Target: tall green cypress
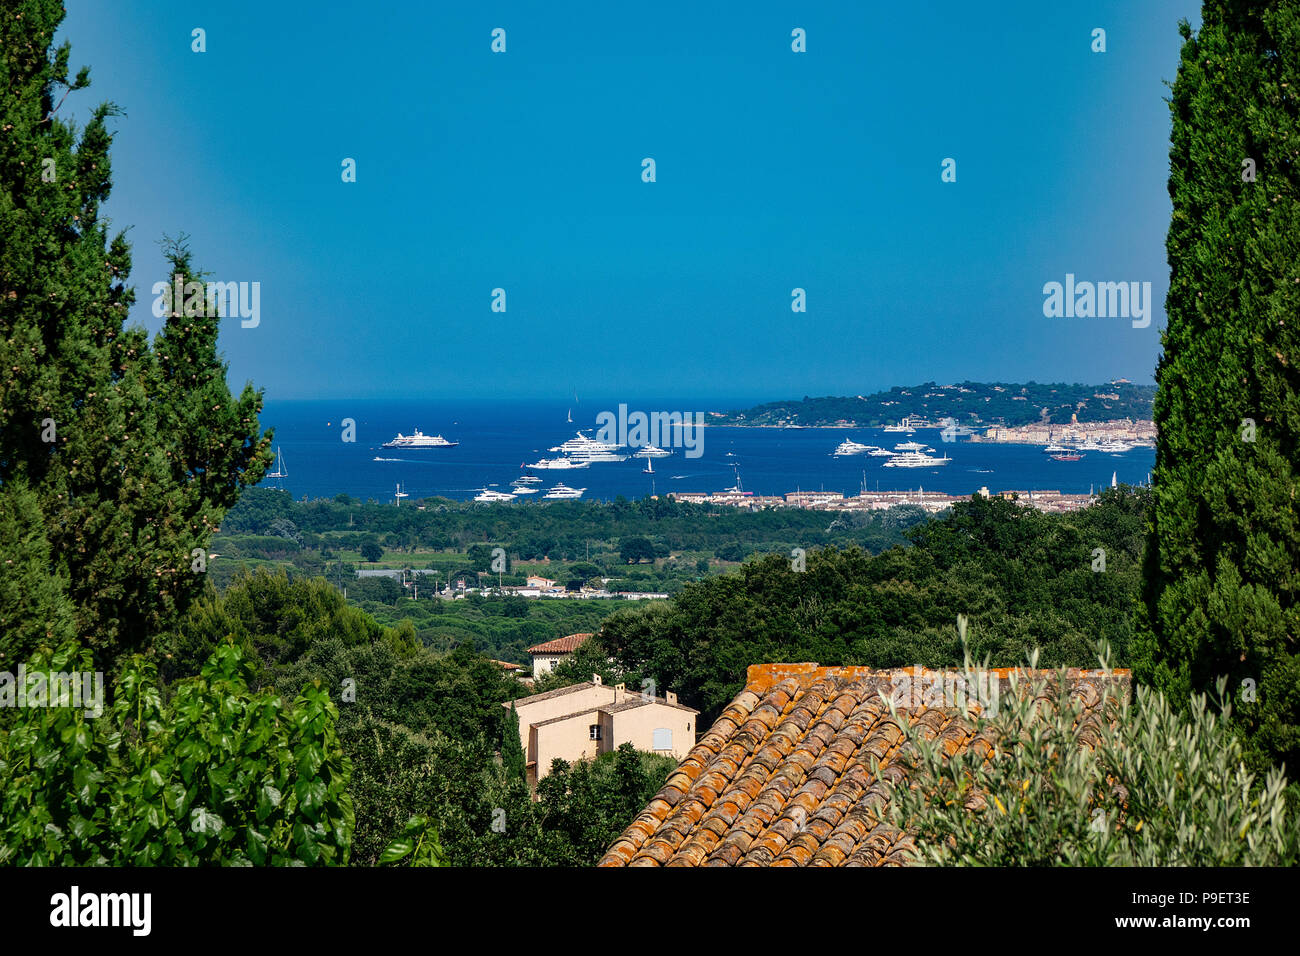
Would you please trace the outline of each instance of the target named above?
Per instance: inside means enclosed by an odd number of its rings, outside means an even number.
[[[1182,23],[1183,54],[1170,101],[1173,122],[1169,187],[1174,209],[1166,244],[1171,276],[1154,414],[1158,430],[1151,537],[1146,569],[1146,597],[1152,627],[1133,661],[1139,677],[1160,687],[1171,699],[1186,700],[1192,691],[1214,692],[1216,679],[1225,675],[1251,757],[1258,763],[1280,761],[1300,768],[1300,516],[1297,512],[1297,469],[1300,465],[1300,80],[1300,0],[1206,0],[1199,32]]]
[[[123,327],[134,293],[128,283],[130,248],[120,232],[112,236],[99,211],[111,188],[108,121],[119,112],[111,103],[98,106],[80,132],[59,117],[63,99],[90,85],[87,68],[69,78],[70,46],[50,47],[64,11],[60,0],[10,0],[0,18],[0,538],[6,549],[0,568],[0,650],[10,661],[72,628],[105,667],[123,650],[147,648],[203,589],[206,541],[243,486],[258,481],[270,460],[270,435],[257,434],[261,395],[247,385],[237,400],[231,396],[216,346],[219,319],[212,315],[187,316],[178,304],[152,344],[145,329]],[[168,248],[174,274],[196,279],[183,241]],[[7,548],[20,546],[13,562]]]
[[[501,752],[505,774],[508,780],[523,782],[526,778],[526,759],[519,735],[519,721],[513,701],[507,713],[503,707],[500,731],[501,735]]]

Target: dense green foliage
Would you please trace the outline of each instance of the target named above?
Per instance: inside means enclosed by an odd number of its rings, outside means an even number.
[[[247,667],[252,685],[289,694],[303,686],[323,688],[337,704],[339,745],[353,767],[349,789],[356,809],[351,858],[359,864],[393,863],[431,865],[439,861],[457,865],[587,865],[593,863],[659,787],[675,762],[650,755],[607,755],[593,766],[562,767],[539,787],[540,803],[532,799],[524,780],[524,757],[518,736],[517,716],[501,703],[526,694],[526,688],[466,642],[442,654],[418,645],[409,624],[388,629],[347,603],[325,582],[261,570],[238,577],[224,594],[206,594],[183,625],[169,667],[182,673],[224,633],[256,658]]]
[[[243,556],[256,556],[259,547],[287,555],[306,549],[349,553],[358,561],[364,543],[378,543],[395,552],[454,552],[438,563],[444,585],[447,571],[486,571],[485,551],[469,552],[476,545],[503,546],[513,564],[552,561],[595,564],[611,572],[627,560],[620,552],[624,538],[647,538],[659,559],[682,551],[712,554],[725,543],[740,542],[748,553],[759,548],[787,552],[794,546],[858,545],[874,551],[902,542],[901,532],[926,518],[919,509],[894,509],[889,512],[836,516],[795,508],[774,508],[751,514],[726,506],[694,504],[647,497],[637,500],[532,502],[491,506],[435,498],[423,500],[424,509],[358,501],[342,495],[330,500],[295,501],[284,491],[249,488],[221,522],[220,551],[233,541]],[[521,568],[512,566],[505,583],[522,583]],[[563,575],[541,572],[564,583]],[[694,572],[694,560],[682,570]],[[262,536],[261,542],[250,541],[248,536]]]
[[[912,417],[923,418],[936,423],[942,418],[952,418],[962,425],[1001,423],[1012,427],[1045,421],[1068,424],[1075,418],[1081,422],[1125,419],[1150,420],[1154,388],[1121,381],[1095,386],[1059,383],[1045,384],[978,383],[969,381],[942,387],[931,382],[915,386],[896,386],[887,391],[861,396],[812,398],[766,403],[744,411],[732,411],[713,420],[713,424],[782,426],[787,425],[822,426],[845,424],[864,427],[881,426]]]
[[[88,69],[69,77],[69,45],[51,50],[52,39],[64,15],[63,4],[49,0],[15,0],[0,19],[0,326],[0,542],[18,545],[19,563],[0,562],[0,653],[21,661],[42,641],[59,642],[74,631],[95,653],[97,665],[110,669],[118,653],[142,647],[177,618],[204,586],[193,565],[242,487],[259,479],[269,458],[269,438],[258,439],[259,394],[249,387],[233,400],[216,349],[219,318],[171,313],[152,343],[143,328],[123,328],[134,293],[127,283],[132,257],[123,233],[112,236],[100,210],[110,191],[111,103],[96,107],[79,133],[57,115],[62,96],[89,86]],[[167,246],[174,273],[186,281],[197,278],[182,242]]]
[[[1106,705],[1087,712],[1077,697],[1061,696],[1061,681],[1016,676],[992,716],[971,717],[975,732],[994,744],[988,758],[972,748],[949,757],[932,724],[910,723],[894,710],[905,740],[898,757],[907,768],[907,782],[892,787],[892,822],[914,833],[914,861],[942,865],[1043,866],[1293,866],[1300,862],[1300,831],[1287,818],[1284,775],[1274,769],[1261,784],[1243,763],[1241,742],[1226,723],[1198,694],[1185,717],[1158,692],[1139,685],[1133,702],[1122,691]]]
[[[621,610],[605,621],[598,638],[601,650],[614,658],[620,678],[636,688],[647,677],[702,711],[701,724],[707,725],[744,684],[748,664],[809,661],[845,665],[950,667],[963,656],[950,622],[960,613],[968,615],[979,636],[973,650],[1000,666],[1016,666],[1033,647],[1041,648],[1046,665],[1087,665],[1097,639],[1107,639],[1123,662],[1131,644],[1140,598],[1140,570],[1149,492],[1122,487],[1106,491],[1095,506],[1073,514],[1045,514],[998,497],[960,503],[947,515],[911,530],[912,546],[894,548],[874,556],[856,549],[809,551],[805,572],[793,571],[789,558],[773,555],[748,562],[738,573],[712,577],[683,589],[670,604]],[[1094,550],[1105,550],[1105,571],[1094,571]],[[590,676],[567,669],[560,673],[575,680]]]
[[[73,706],[18,707],[0,712],[0,863],[43,865],[258,865],[347,864],[353,825],[352,799],[347,792],[351,769],[335,733],[336,708],[324,690],[311,684],[289,705],[274,693],[251,693],[246,686],[239,649],[224,644],[205,663],[199,676],[178,683],[164,703],[153,667],[137,655],[126,663],[113,705],[97,718]],[[93,671],[90,652],[67,647],[53,654],[38,653],[28,663],[28,672]]]
[[[1147,578],[1152,630],[1134,659],[1139,674],[1176,702],[1213,689],[1219,676],[1227,677],[1236,719],[1257,768],[1281,761],[1300,767],[1300,515],[1296,503],[1300,448],[1300,168],[1300,100],[1300,2],[1248,3],[1243,0],[1207,0],[1199,33],[1182,24],[1183,52],[1170,103],[1173,121],[1169,187],[1174,209],[1166,245],[1171,276],[1155,413],[1159,434],[1153,477],[1156,493]],[[1255,163],[1255,181],[1244,174],[1247,158]]]
[[[574,633],[596,631],[603,620],[619,606],[621,602],[594,600],[541,600],[518,597],[488,597],[472,594],[463,599],[451,601],[421,597],[419,601],[408,599],[386,604],[370,601],[360,601],[360,606],[381,623],[396,626],[407,620],[422,644],[436,651],[449,651],[464,643],[495,659],[530,665],[528,647]]]

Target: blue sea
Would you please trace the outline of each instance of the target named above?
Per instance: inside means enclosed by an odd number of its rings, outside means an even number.
[[[560,482],[585,490],[584,499],[638,498],[650,494],[720,491],[735,484],[737,473],[744,489],[758,495],[779,495],[798,490],[828,490],[855,496],[860,490],[925,490],[965,496],[979,489],[1083,493],[1111,484],[1113,474],[1120,483],[1145,484],[1154,461],[1154,450],[1136,449],[1117,455],[1091,451],[1079,462],[1055,462],[1037,446],[942,441],[938,429],[922,429],[910,435],[867,428],[770,429],[709,426],[703,429],[702,456],[688,459],[680,447],[670,457],[654,459],[654,476],[644,474],[645,460],[593,464],[582,470],[537,471],[543,491]],[[393,502],[399,484],[412,500],[432,496],[469,500],[485,488],[508,491],[524,465],[555,454],[549,451],[582,430],[595,438],[600,411],[617,412],[618,404],[585,401],[576,405],[531,401],[267,400],[261,418],[262,429],[275,428],[274,446],[282,452],[288,478],[263,480],[262,487],[283,487],[296,498],[322,498],[344,493],[360,499]],[[904,441],[921,441],[953,459],[945,466],[917,469],[884,468],[885,459],[862,456],[835,458],[831,453],[845,438],[890,449]],[[677,401],[626,402],[632,411],[721,411],[752,406],[753,400],[732,403]],[[416,429],[458,442],[455,448],[420,450],[385,449],[380,446],[400,432],[409,435]],[[355,443],[343,442],[343,419],[355,420]],[[541,493],[516,500],[540,500]]]

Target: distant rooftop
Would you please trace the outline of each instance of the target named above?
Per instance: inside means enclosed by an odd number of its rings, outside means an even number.
[[[531,654],[549,654],[570,653],[575,651],[594,634],[590,632],[572,634],[533,646],[526,650]]]

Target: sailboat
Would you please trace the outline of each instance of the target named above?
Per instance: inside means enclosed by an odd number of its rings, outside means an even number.
[[[277,446],[276,470],[265,475],[269,478],[282,479],[287,477],[287,470],[284,464],[283,459],[282,452],[279,446]]]
[[[643,473],[652,475],[654,474],[653,467],[653,458],[647,458],[647,467],[642,469]]]
[[[732,466],[734,470],[736,484],[733,486],[724,490],[723,494],[752,495],[752,492],[744,490],[740,479],[739,472],[738,463],[733,462]]]

